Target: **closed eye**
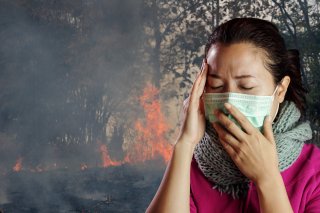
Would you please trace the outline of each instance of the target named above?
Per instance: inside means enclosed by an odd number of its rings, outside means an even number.
[[[254,88],[255,87],[246,88],[248,87],[240,87],[245,90],[250,90]]]
[[[212,86],[209,88],[213,89],[217,89],[222,87],[224,86],[212,87]]]

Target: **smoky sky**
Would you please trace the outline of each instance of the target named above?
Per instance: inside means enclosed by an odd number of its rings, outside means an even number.
[[[104,138],[91,138],[101,135],[104,119],[99,123],[95,116],[95,112],[103,107],[103,112],[106,120],[108,115],[123,110],[120,106],[126,99],[135,84],[141,80],[137,79],[138,75],[143,76],[144,69],[134,70],[133,65],[138,63],[143,57],[138,53],[143,37],[141,26],[142,19],[140,11],[141,7],[138,1],[59,1],[55,2],[45,1],[1,1],[0,12],[1,16],[0,37],[1,107],[0,111],[1,151],[1,157],[2,167],[11,167],[18,157],[22,157],[25,164],[35,165],[48,161],[61,161],[68,157],[67,161],[84,162],[89,159],[97,161],[95,144],[96,139],[105,140]],[[104,95],[107,99],[106,104],[101,103]]]
[[[140,53],[144,40],[142,25],[144,20],[141,1],[33,1],[16,1],[0,1],[0,152],[0,171],[1,175],[0,196],[0,209],[15,210],[15,212],[36,212],[42,209],[48,212],[54,210],[63,212],[67,210],[82,211],[88,207],[101,208],[93,201],[108,197],[107,192],[120,197],[122,186],[128,188],[125,184],[118,188],[111,185],[113,175],[96,170],[84,175],[80,170],[80,165],[85,164],[92,168],[101,167],[101,158],[98,145],[106,144],[110,150],[110,156],[117,160],[122,159],[124,155],[122,147],[124,126],[129,117],[134,120],[139,114],[137,107],[132,109],[132,91],[139,90],[148,71],[144,66],[145,54]],[[105,125],[111,117],[116,118],[115,136],[107,139]],[[12,171],[19,158],[22,162],[22,173],[16,173]],[[52,172],[36,175],[27,171],[46,169]],[[119,176],[127,179],[125,169],[119,167]],[[142,171],[129,171],[139,177]],[[141,182],[139,186],[145,187],[145,183]],[[132,207],[120,206],[119,209]],[[21,208],[16,207],[18,201]],[[68,169],[75,172],[67,173]],[[60,205],[63,209],[55,208]],[[26,210],[22,206],[29,206]]]
[[[196,64],[201,65],[200,46],[204,44],[206,37],[214,23],[219,22],[219,13],[215,21],[207,16],[206,5],[215,5],[210,1],[180,1],[169,1],[173,8],[159,1],[131,0],[62,0],[58,1],[22,0],[0,0],[0,212],[70,212],[143,212],[155,193],[165,169],[162,159],[157,158],[137,166],[125,164],[107,169],[101,169],[102,162],[100,146],[104,145],[108,148],[110,157],[115,160],[122,160],[125,155],[125,140],[135,142],[131,137],[134,122],[143,119],[144,114],[139,103],[139,98],[147,81],[153,78],[159,81],[165,79],[163,73],[174,75],[167,83],[167,98],[179,96],[177,88],[186,90],[187,83],[190,87]],[[156,36],[162,21],[171,26],[168,30],[172,40],[168,41],[167,33],[163,38],[153,38],[170,43],[167,47],[152,46],[144,27],[148,26]],[[242,3],[229,1],[230,7],[236,16]],[[150,6],[153,1],[163,7],[158,15]],[[228,17],[225,6],[220,12],[221,20]],[[318,101],[312,107],[318,112]],[[15,173],[14,168],[19,168],[20,161],[21,171]],[[197,18],[187,21],[190,14]],[[183,32],[183,26],[188,26],[187,32]],[[299,41],[306,38],[298,34]],[[184,13],[178,14],[182,8],[186,9]],[[113,130],[111,137],[105,133]],[[158,16],[165,20],[152,19]],[[89,169],[81,170],[85,164]],[[110,195],[113,204],[109,205]],[[272,6],[271,11],[278,11]],[[295,12],[293,17],[300,17]],[[164,68],[160,73],[161,64]],[[282,29],[287,25],[282,24]]]

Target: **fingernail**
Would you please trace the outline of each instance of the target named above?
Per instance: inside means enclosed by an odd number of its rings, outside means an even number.
[[[232,108],[230,107],[232,106],[228,103],[224,103],[224,106],[228,109]]]

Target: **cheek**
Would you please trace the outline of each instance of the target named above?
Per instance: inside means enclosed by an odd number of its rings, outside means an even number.
[[[261,86],[261,89],[264,95],[272,95],[273,92],[276,86],[276,84],[274,80],[272,75],[267,71],[264,71],[263,74],[259,75],[259,76],[258,80]]]
[[[259,79],[256,83],[257,86],[255,91],[256,95],[263,95],[268,96],[272,95],[273,92],[275,87],[273,81],[270,79],[266,78],[264,78]]]

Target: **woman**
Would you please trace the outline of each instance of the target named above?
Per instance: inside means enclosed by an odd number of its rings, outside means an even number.
[[[149,206],[147,212],[300,212],[320,212],[320,149],[313,144],[307,143],[312,137],[312,132],[308,121],[303,119],[306,106],[305,90],[302,86],[300,73],[299,54],[298,50],[287,50],[284,41],[275,25],[267,21],[254,18],[236,18],[222,24],[215,29],[209,38],[205,50],[205,57],[201,70],[193,85],[189,97],[185,102],[184,115],[184,121],[162,181],[156,194]]]

